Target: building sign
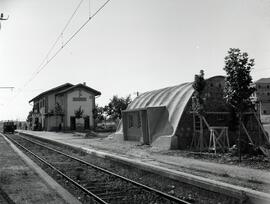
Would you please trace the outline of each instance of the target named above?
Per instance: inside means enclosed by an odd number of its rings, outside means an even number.
[[[78,97],[73,97],[73,101],[87,101],[87,98],[86,97],[82,97],[82,95],[83,95],[81,90],[79,90],[78,95]]]
[[[73,97],[73,101],[85,101],[88,100],[84,97]]]

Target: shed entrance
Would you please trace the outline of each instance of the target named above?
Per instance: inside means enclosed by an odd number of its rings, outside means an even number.
[[[171,129],[169,125],[168,124],[168,112],[164,106],[161,106],[157,107],[150,107],[139,109],[133,109],[125,111],[122,111],[122,116],[124,139],[127,140],[136,141],[140,141],[144,143],[145,144],[151,144],[156,138],[160,136],[160,135],[156,133],[162,132],[158,129],[163,126],[159,125],[164,123],[166,127],[166,131]],[[164,134],[166,134],[165,130],[164,132],[163,130]]]
[[[147,111],[142,109],[138,110],[136,110],[124,112],[123,113],[124,135],[125,139],[125,140],[136,141],[141,141],[146,144],[149,144],[148,124],[147,115]]]

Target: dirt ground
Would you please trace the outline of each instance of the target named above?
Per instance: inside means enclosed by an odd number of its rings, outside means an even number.
[[[179,156],[207,161],[223,164],[235,165],[243,167],[247,167],[255,169],[259,169],[269,171],[270,169],[270,163],[269,158],[265,157],[266,156],[260,155],[254,156],[246,154],[247,155],[242,155],[241,159],[242,159],[240,163],[239,162],[239,157],[237,156],[233,156],[229,153],[219,154],[214,155],[213,153],[208,153],[190,152],[186,151],[174,150],[175,151],[170,151],[162,152],[162,154],[168,155]]]
[[[147,145],[142,145],[137,142],[124,141],[119,138],[110,135],[112,133],[96,133],[96,137],[92,136],[87,138],[92,139],[90,146],[94,147],[98,147],[99,149],[108,150],[118,153],[123,153],[131,155],[137,154],[147,158],[147,154],[167,155],[171,156],[191,158],[195,159],[223,164],[234,165],[269,171],[270,169],[270,158],[268,158],[263,155],[255,155],[243,154],[241,163],[239,163],[239,157],[236,155],[232,155],[229,153],[217,153],[217,154],[205,152],[204,153],[187,151],[181,150],[160,150],[151,148],[151,146]],[[270,124],[269,127],[270,130]]]
[[[10,199],[15,203],[25,204],[38,203],[42,204],[43,203],[60,203],[66,203],[54,192],[38,177],[36,173],[31,170],[22,160],[11,148],[1,135],[0,137],[0,186],[6,195],[7,194]]]

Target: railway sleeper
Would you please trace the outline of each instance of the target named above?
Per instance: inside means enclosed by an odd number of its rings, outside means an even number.
[[[116,190],[106,189],[101,188],[91,189],[87,188],[87,190],[88,190],[95,194],[105,194],[112,193],[116,192],[116,193],[121,191],[121,189],[114,189]]]
[[[115,188],[115,187],[113,188],[109,186],[103,186],[105,187],[99,186],[85,186],[85,188],[87,188],[89,190],[94,192],[95,191],[100,191],[100,190],[108,192],[118,192],[118,191],[130,193],[130,192],[134,193],[132,192],[138,192],[138,188],[134,187],[130,188],[124,188],[126,189],[120,188]]]
[[[101,197],[103,200],[109,203],[114,203],[118,204],[122,201],[124,203],[130,203],[132,202],[132,198],[127,199],[127,197],[122,195],[122,196],[120,195],[118,196],[107,196]]]
[[[111,189],[115,189],[115,187],[113,188],[109,185],[104,183],[100,184],[96,184],[86,183],[81,183],[80,181],[80,185],[84,186],[86,188],[93,189],[102,188]]]
[[[120,188],[130,189],[130,186],[128,185],[116,185],[113,183],[106,183],[96,184],[98,183],[94,184],[89,183],[85,184],[86,183],[82,184],[84,186],[88,188],[99,188],[112,189],[116,189],[116,190]]]
[[[95,194],[98,196],[102,198],[103,200],[103,198],[117,196],[126,197],[126,196],[123,192],[119,191],[117,192],[107,192]]]

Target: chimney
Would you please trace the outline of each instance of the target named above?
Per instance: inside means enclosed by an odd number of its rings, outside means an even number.
[[[83,82],[83,85],[86,86],[86,82]]]

